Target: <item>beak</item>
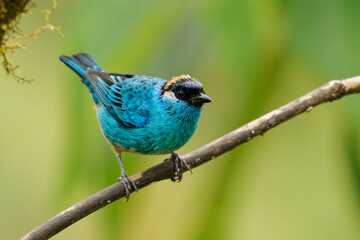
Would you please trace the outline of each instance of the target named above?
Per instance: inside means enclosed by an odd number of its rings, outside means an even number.
[[[201,93],[200,94],[200,95],[195,97],[191,100],[193,100],[193,102],[200,104],[211,102],[212,102],[211,98],[206,95],[207,94]]]

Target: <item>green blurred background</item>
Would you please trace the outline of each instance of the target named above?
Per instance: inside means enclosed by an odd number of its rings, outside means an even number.
[[[360,0],[299,1],[220,0],[86,1],[58,1],[59,5],[51,17],[51,22],[56,26],[60,25],[65,37],[49,32],[22,42],[27,45],[26,51],[19,51],[11,57],[21,68],[22,74],[37,79],[31,84],[18,84],[0,70],[0,107],[1,111],[0,130],[0,239],[15,239],[71,205],[115,182],[120,172],[115,156],[100,132],[89,94],[78,78],[58,60],[58,55],[88,52],[109,72],[127,72],[168,78],[186,73],[200,79],[213,103],[206,105],[194,136],[178,153],[182,154],[195,149],[331,80],[360,75]],[[330,104],[326,104],[283,124],[242,146],[194,170],[192,175],[187,173],[180,184],[165,181],[150,186],[132,195],[129,202],[118,201],[89,216],[60,233],[54,239],[176,239],[304,240],[360,239],[360,96],[353,95]],[[144,156],[124,153],[124,163],[128,173],[133,174],[161,162],[164,156]],[[35,0],[37,7],[32,10],[33,16],[23,16],[20,27],[26,33],[44,24],[44,15],[39,12],[52,6],[51,0]]]

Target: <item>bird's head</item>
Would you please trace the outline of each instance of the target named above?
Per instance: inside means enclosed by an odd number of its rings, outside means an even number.
[[[205,103],[212,102],[211,98],[206,95],[200,82],[188,75],[183,75],[174,77],[168,82],[163,86],[163,93],[164,97],[171,99],[175,98],[178,100],[184,101],[193,106],[200,107]]]

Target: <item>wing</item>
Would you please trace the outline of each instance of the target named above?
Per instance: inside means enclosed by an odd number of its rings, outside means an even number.
[[[119,73],[110,74],[108,73],[90,71],[86,73],[90,83],[93,87],[96,95],[101,103],[105,106],[109,113],[120,123],[124,126],[130,128],[141,128],[145,126],[149,120],[152,101],[153,91],[151,91],[153,86],[152,82],[147,81],[144,77],[135,75]]]

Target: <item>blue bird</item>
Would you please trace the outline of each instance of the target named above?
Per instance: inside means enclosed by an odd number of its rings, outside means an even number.
[[[107,73],[89,54],[80,53],[70,57],[61,55],[60,60],[81,77],[82,81],[88,88],[94,103],[99,124],[103,134],[113,148],[121,169],[121,179],[124,183],[128,200],[131,188],[137,191],[135,184],[130,180],[124,169],[121,158],[121,153],[125,151],[146,154],[170,154],[175,166],[173,181],[181,181],[184,168],[190,169],[186,163],[175,151],[184,145],[193,134],[202,111],[203,104],[211,101],[204,91],[201,83],[188,75],[175,76],[169,81],[160,78],[126,73]]]

